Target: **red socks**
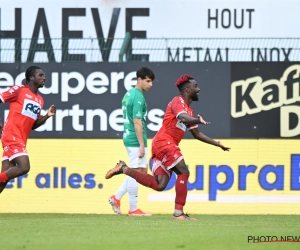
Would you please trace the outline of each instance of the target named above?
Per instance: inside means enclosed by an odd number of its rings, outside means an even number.
[[[175,188],[176,192],[175,205],[175,209],[178,210],[183,210],[183,206],[184,206],[186,202],[187,192],[187,184],[189,176],[189,174],[181,174],[177,176],[177,178]],[[133,178],[139,183],[147,187],[149,187],[157,191],[158,191],[158,184],[156,181],[155,177],[152,176],[148,174],[137,171],[133,169],[127,168],[125,172],[125,174]]]
[[[177,176],[177,178],[175,186],[176,193],[175,204],[175,209],[178,210],[183,210],[183,206],[184,206],[186,202],[187,192],[187,184],[189,176],[189,174],[181,174]]]
[[[135,179],[136,181],[144,186],[149,187],[157,191],[158,191],[158,184],[156,181],[155,177],[145,173],[137,171],[133,169],[127,168],[125,174]]]
[[[0,174],[0,183],[7,182],[9,180],[6,174],[6,171],[5,171],[1,173]]]

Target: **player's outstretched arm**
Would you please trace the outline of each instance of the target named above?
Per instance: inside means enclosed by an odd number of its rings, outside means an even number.
[[[54,116],[56,112],[56,107],[53,105],[51,105],[48,110],[47,114],[44,116],[39,116],[41,117],[37,119],[34,124],[32,128],[32,130],[33,130],[39,127],[43,124],[44,124],[46,120],[52,116]]]
[[[211,122],[206,122],[198,113],[197,118],[191,116],[186,113],[182,113],[178,115],[178,119],[182,121],[185,124],[200,124],[209,125],[210,123]]]
[[[211,122],[207,122],[202,118],[203,117],[198,114],[197,117],[199,121],[199,124],[209,125],[210,123]]]
[[[206,143],[219,147],[223,150],[225,151],[229,151],[231,149],[228,147],[224,146],[221,142],[217,141],[216,141],[202,133],[197,129],[199,128],[193,128],[195,129],[191,129],[190,131],[194,137],[194,138]]]

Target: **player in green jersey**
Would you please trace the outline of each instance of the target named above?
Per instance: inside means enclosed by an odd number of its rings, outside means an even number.
[[[154,72],[150,69],[146,67],[143,67],[136,71],[137,81],[136,86],[128,91],[124,96],[122,100],[122,106],[124,122],[124,126],[123,141],[128,154],[130,167],[138,171],[146,173],[148,165],[147,162],[148,158],[147,141],[147,130],[146,126],[147,106],[143,93],[151,88],[155,77]],[[138,184],[134,178],[128,176],[121,185],[115,194],[108,199],[115,213],[121,215],[120,205],[120,201],[124,194],[128,191],[130,209],[128,215],[133,216],[149,216],[152,214],[145,213],[139,209],[137,205],[138,197]]]

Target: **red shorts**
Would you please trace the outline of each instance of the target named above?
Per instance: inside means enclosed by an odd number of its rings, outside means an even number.
[[[26,149],[25,144],[11,144],[13,145],[4,146],[3,149],[4,149],[3,154],[2,161],[7,160],[11,161],[15,158],[24,155],[28,155],[28,153]]]
[[[155,156],[153,159],[152,172],[153,176],[161,175],[165,175],[169,177],[170,178],[171,178],[172,172],[166,169],[161,162],[162,161],[159,161]]]
[[[152,149],[153,161],[153,165],[152,169],[153,175],[163,174],[167,175],[171,178],[170,172],[171,174],[170,170],[176,165],[184,158],[182,154],[181,153],[180,149],[177,145],[173,144],[169,144],[168,146],[163,149],[158,149],[154,146]]]

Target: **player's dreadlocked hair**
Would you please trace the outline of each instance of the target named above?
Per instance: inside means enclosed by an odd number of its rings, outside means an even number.
[[[175,84],[178,88],[181,93],[185,87],[186,83],[187,83],[191,82],[189,80],[195,79],[192,76],[185,74],[181,76],[180,76],[176,82]]]
[[[41,69],[41,68],[36,66],[33,66],[29,67],[26,71],[25,75],[26,79],[26,83],[25,84],[29,83],[30,79],[31,76],[35,76],[34,75],[36,69]]]

